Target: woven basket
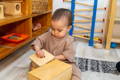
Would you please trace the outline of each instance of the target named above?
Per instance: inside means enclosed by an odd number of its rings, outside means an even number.
[[[47,11],[48,7],[48,0],[32,0],[32,13],[40,13],[46,11]]]

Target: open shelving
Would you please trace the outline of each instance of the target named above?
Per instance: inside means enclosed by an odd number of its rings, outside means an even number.
[[[31,41],[41,34],[47,31],[51,24],[50,22],[52,13],[52,0],[48,0],[48,9],[46,11],[36,14],[32,14],[32,0],[2,0],[3,2],[6,1],[21,1],[22,7],[21,5],[22,9],[22,15],[18,16],[5,16],[5,18],[4,19],[0,19],[0,37],[7,34],[14,33],[23,33],[28,35],[29,37],[29,38],[21,42],[16,44],[17,43],[12,43],[4,41],[5,40],[0,39],[0,60],[11,54],[19,48],[23,46]],[[41,24],[42,25],[41,29],[36,31],[32,31],[33,24],[36,23],[37,23],[37,22]]]

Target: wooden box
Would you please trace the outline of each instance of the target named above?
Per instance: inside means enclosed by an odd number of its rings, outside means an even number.
[[[3,4],[5,8],[5,14],[8,15],[14,15],[12,16],[17,15],[21,15],[22,14],[21,9],[21,2],[3,2]]]
[[[46,11],[47,11],[48,7],[48,0],[32,0],[32,13],[40,13]]]
[[[4,17],[4,12],[3,5],[0,5],[0,19],[3,19]]]
[[[32,61],[31,60],[30,67],[29,71],[33,70],[39,67],[41,66],[39,66]]]
[[[72,66],[61,61],[57,60],[54,60],[50,62],[51,63],[45,64],[45,65],[33,70],[28,73],[28,80],[71,80],[72,70]]]

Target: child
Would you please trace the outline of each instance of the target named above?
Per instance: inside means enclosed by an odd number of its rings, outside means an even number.
[[[117,62],[116,67],[117,71],[120,72],[120,62]]]
[[[72,15],[70,10],[62,8],[58,9],[57,9],[53,15],[52,18],[52,23],[51,21],[52,27],[51,25],[51,30],[38,37],[33,43],[32,45],[33,45],[34,50],[35,50],[38,57],[42,58],[44,57],[44,53],[40,50],[43,49],[44,49],[51,53],[55,56],[55,58],[63,61],[72,65],[73,69],[72,80],[80,80],[80,72],[79,68],[77,68],[74,61],[74,57],[75,53],[73,47],[73,38],[71,36],[67,35],[67,32],[70,30],[72,22]]]

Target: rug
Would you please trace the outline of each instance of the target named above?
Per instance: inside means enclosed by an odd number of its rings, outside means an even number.
[[[118,75],[119,74],[116,69],[116,63],[118,62],[115,62],[103,61],[97,60],[89,59],[77,57],[76,59],[76,63],[81,70],[82,72],[89,71],[98,72],[105,73],[109,73]]]

